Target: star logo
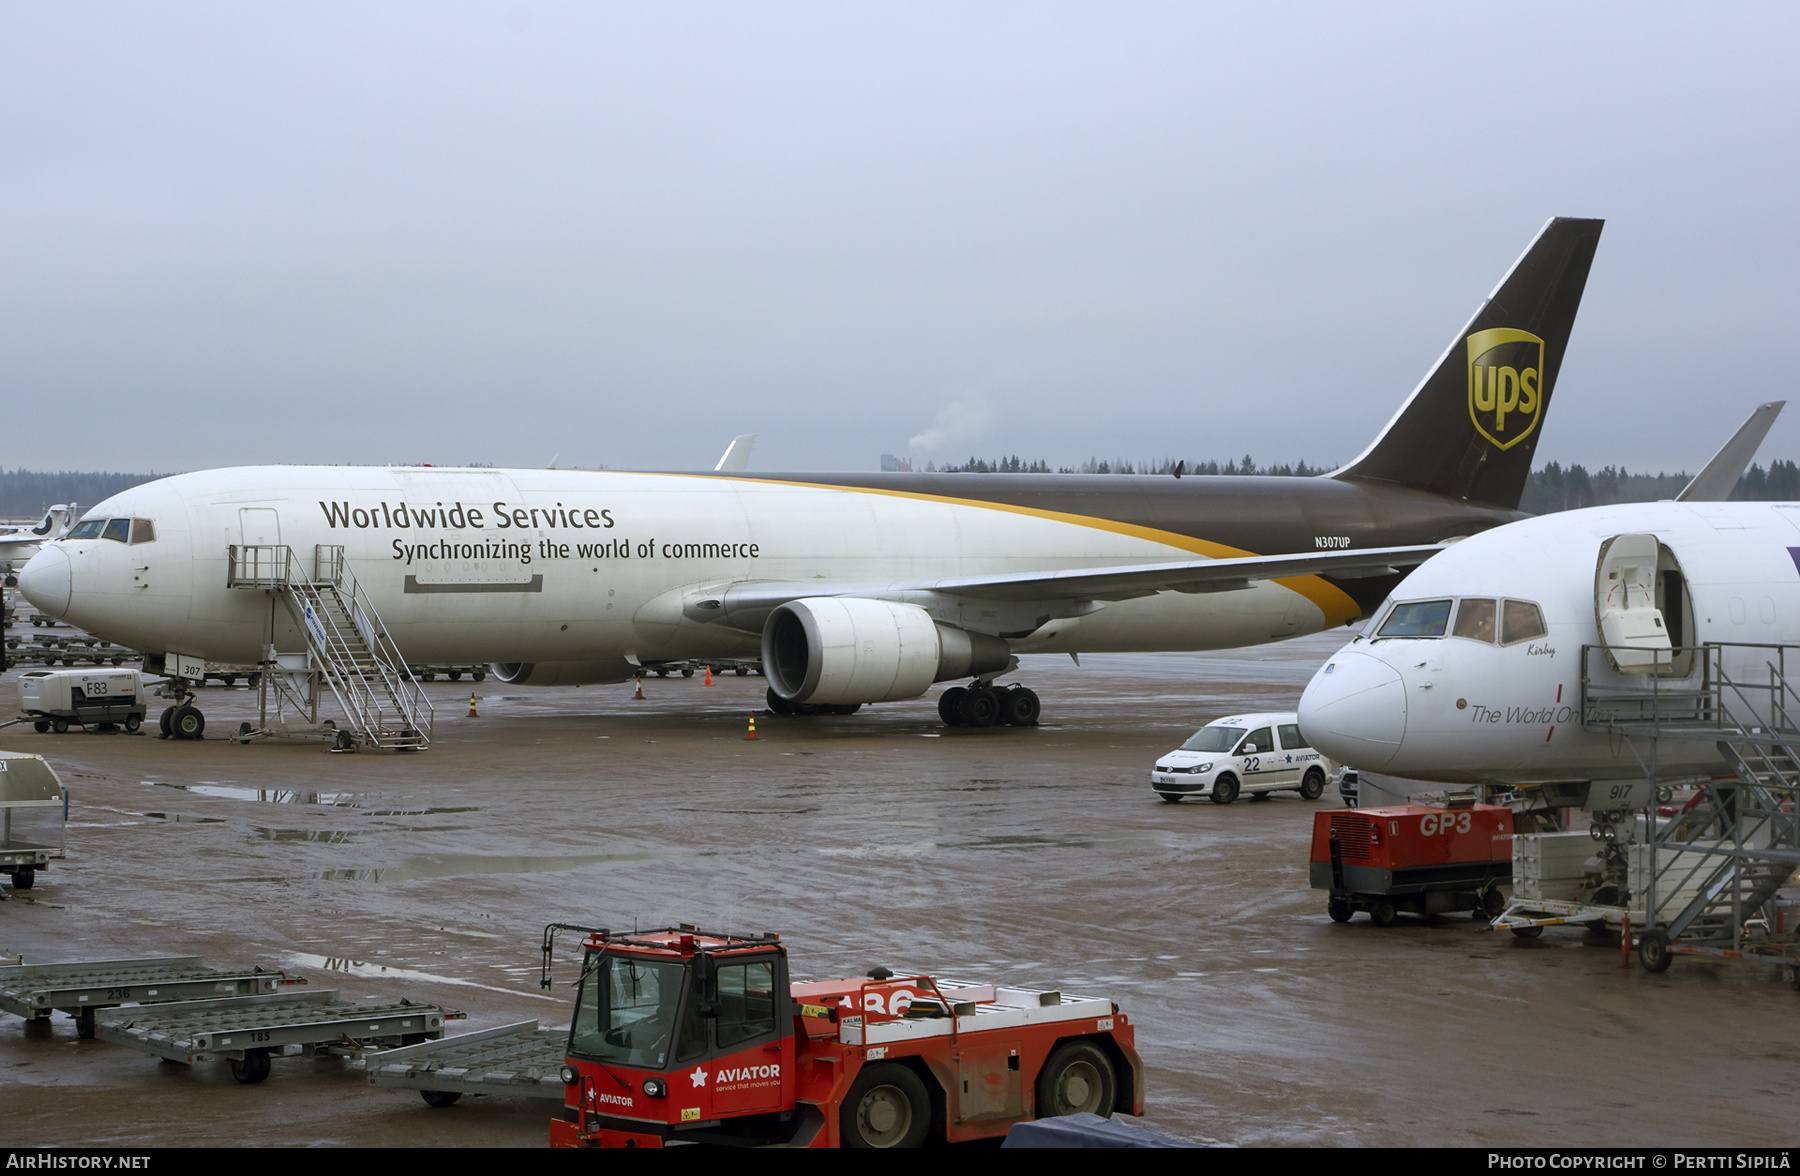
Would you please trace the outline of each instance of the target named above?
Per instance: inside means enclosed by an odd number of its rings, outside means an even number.
[[[693,1087],[697,1088],[704,1087],[706,1083],[707,1077],[706,1073],[703,1068],[697,1068],[691,1075],[692,1083]]]

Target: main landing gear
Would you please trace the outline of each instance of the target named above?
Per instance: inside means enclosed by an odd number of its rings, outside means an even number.
[[[988,727],[1003,724],[1015,726],[1033,726],[1037,724],[1040,712],[1040,702],[1036,693],[1022,686],[996,687],[990,684],[978,683],[969,687],[955,686],[946,690],[940,698],[938,708],[940,717],[949,726]]]

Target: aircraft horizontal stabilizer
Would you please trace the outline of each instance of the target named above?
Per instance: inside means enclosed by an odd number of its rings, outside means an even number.
[[[1734,435],[1676,497],[1676,501],[1724,501],[1728,500],[1786,401],[1776,401],[1759,405]]]

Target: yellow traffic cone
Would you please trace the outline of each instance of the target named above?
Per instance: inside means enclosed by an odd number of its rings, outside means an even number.
[[[754,712],[751,712],[749,718],[748,733],[746,737],[747,740],[757,740]]]
[[[476,696],[472,690],[469,703],[468,717],[479,717],[476,705]]]

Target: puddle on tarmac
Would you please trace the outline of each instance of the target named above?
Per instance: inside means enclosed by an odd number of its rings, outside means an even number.
[[[283,843],[304,842],[324,844],[346,844],[361,838],[363,834],[350,831],[332,830],[283,829],[263,827],[254,827],[254,832],[258,838],[266,841]]]
[[[1097,843],[1083,839],[1013,835],[1001,835],[988,837],[973,841],[945,843],[945,848],[968,849],[1031,850],[1049,848],[1091,848]]]
[[[242,786],[203,782],[195,784],[182,784],[153,781],[141,781],[144,785],[176,789],[196,795],[225,799],[287,804],[317,805],[335,807],[357,807],[351,793],[332,793],[269,789],[259,789]]]
[[[313,968],[361,978],[408,979],[432,983],[475,988],[564,1004],[564,997],[548,995],[438,975],[416,970],[387,966],[339,957],[328,957],[304,953],[286,953],[286,959],[304,968]]]
[[[572,870],[600,864],[625,863],[711,856],[711,852],[695,851],[586,855],[542,855],[425,854],[408,858],[398,866],[321,870],[308,875],[309,879],[321,881],[400,882],[467,875],[548,873]]]
[[[370,810],[362,811],[361,816],[376,817],[412,816],[474,812],[480,811],[478,806],[441,806],[406,809]]]
[[[224,818],[206,817],[177,813],[153,812],[145,812],[144,817],[174,823],[224,823]]]

